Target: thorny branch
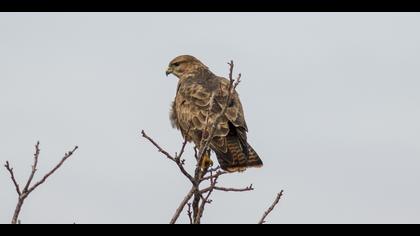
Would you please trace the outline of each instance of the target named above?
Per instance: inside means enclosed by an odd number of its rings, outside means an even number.
[[[18,195],[18,202],[15,209],[14,214],[12,218],[12,224],[16,224],[19,222],[18,218],[22,208],[23,203],[29,195],[33,191],[42,184],[57,170],[61,167],[68,158],[72,156],[74,152],[78,149],[78,146],[74,147],[71,151],[67,152],[58,164],[51,170],[43,176],[43,178],[31,186],[34,177],[37,170],[38,161],[40,153],[40,147],[39,149],[40,144],[38,141],[35,147],[34,162],[32,166],[32,170],[23,190],[20,190],[20,188],[13,171],[8,161],[6,161],[5,167],[9,173]]]
[[[282,191],[278,193],[276,198],[273,203],[263,215],[258,224],[263,224],[267,222],[265,220],[268,215],[273,211],[275,207],[279,202],[281,198],[283,195],[283,189]]]
[[[229,172],[220,170],[220,167],[203,169],[200,167],[205,155],[214,136],[217,126],[222,118],[226,113],[234,92],[241,80],[241,75],[240,73],[236,79],[233,79],[233,70],[234,66],[233,61],[228,62],[229,68],[229,84],[227,97],[224,105],[221,111],[211,123],[209,122],[209,118],[214,99],[213,97],[207,114],[205,131],[199,146],[194,148],[195,157],[197,161],[197,164],[195,168],[194,175],[188,173],[184,167],[185,161],[182,157],[187,142],[185,134],[183,145],[182,143],[181,151],[173,156],[166,151],[142,130],[141,135],[148,140],[162,153],[170,160],[176,163],[181,173],[188,178],[192,185],[191,189],[180,204],[174,214],[170,222],[171,224],[175,224],[186,205],[188,205],[187,215],[191,224],[200,224],[206,204],[211,203],[210,197],[214,191],[235,192],[243,192],[255,190],[252,185],[244,188],[229,188],[217,186],[217,181],[220,176],[230,173]],[[200,185],[205,181],[209,181],[210,186],[206,188],[200,189]],[[192,204],[188,202],[192,199]]]

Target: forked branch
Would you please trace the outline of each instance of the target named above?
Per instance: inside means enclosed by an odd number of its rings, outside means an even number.
[[[78,148],[77,146],[70,151],[66,153],[59,163],[51,170],[43,176],[43,178],[31,186],[31,184],[34,178],[35,174],[37,170],[38,161],[40,153],[39,142],[35,145],[34,163],[33,163],[31,172],[28,179],[25,184],[25,186],[22,191],[15,177],[13,169],[10,165],[8,161],[6,161],[5,167],[9,173],[18,195],[18,200],[12,219],[11,223],[16,225],[19,221],[19,215],[21,211],[24,202],[31,192],[32,192],[45,182],[50,176],[62,166],[67,159],[71,157]]]

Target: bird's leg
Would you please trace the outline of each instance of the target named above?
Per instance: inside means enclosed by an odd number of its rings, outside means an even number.
[[[209,149],[207,149],[204,154],[202,160],[200,164],[200,168],[204,171],[202,172],[205,173],[209,167],[213,166],[213,161],[212,161],[210,156],[211,150]]]

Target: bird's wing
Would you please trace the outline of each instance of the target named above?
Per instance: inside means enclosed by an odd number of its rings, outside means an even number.
[[[181,125],[181,130],[184,126],[184,131],[188,128],[203,131],[210,125],[214,123],[225,105],[229,92],[229,80],[221,77],[217,77],[212,74],[201,75],[190,80],[183,81],[183,83],[179,88],[176,101],[175,103],[179,121]],[[226,152],[226,137],[232,129],[245,143],[246,139],[247,126],[245,121],[243,109],[237,92],[235,90],[231,96],[231,101],[228,105],[226,112],[220,119],[215,131],[212,147],[221,151]]]
[[[236,127],[243,129],[246,131],[248,131],[247,125],[245,119],[243,109],[238,93],[234,90],[231,96],[231,99],[225,114],[226,118]],[[229,89],[230,81],[224,78],[220,77],[218,77],[219,82],[222,86],[221,87],[221,93],[219,93],[219,96],[216,96],[216,100],[220,107],[221,108],[225,106],[229,93]]]
[[[247,136],[246,132],[248,131],[247,125],[245,120],[243,108],[239,97],[238,93],[234,90],[231,95],[231,99],[225,114],[224,116],[226,119],[222,121],[225,122],[229,128],[229,135],[237,135],[241,143],[245,146],[247,142]],[[220,110],[225,106],[229,93],[229,87],[230,81],[224,78],[218,77],[219,83],[222,84],[221,88],[221,92],[218,97],[217,95],[215,100],[216,100]],[[220,147],[216,142],[215,144],[216,147]]]

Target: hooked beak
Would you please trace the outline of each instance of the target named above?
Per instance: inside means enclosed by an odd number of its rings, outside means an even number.
[[[166,76],[167,76],[172,73],[173,73],[172,68],[168,67],[168,69],[166,71]]]

